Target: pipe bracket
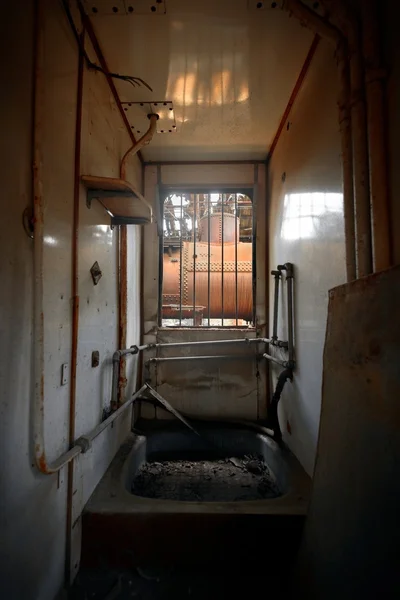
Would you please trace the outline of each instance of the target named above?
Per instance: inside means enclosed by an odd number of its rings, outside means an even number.
[[[87,451],[91,449],[92,443],[91,445],[91,441],[88,437],[84,436],[82,436],[76,440],[74,445],[80,447],[82,451],[82,454],[86,453]]]

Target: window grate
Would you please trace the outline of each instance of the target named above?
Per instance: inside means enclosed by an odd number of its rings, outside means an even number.
[[[253,236],[254,226],[253,203],[249,196],[241,192],[216,192],[204,193],[191,191],[169,193],[163,201],[162,284],[162,306],[161,323],[163,327],[253,327],[253,301],[254,243]]]

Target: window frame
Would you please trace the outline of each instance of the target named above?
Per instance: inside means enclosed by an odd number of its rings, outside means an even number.
[[[189,331],[208,331],[212,329],[216,329],[220,331],[239,330],[256,331],[256,303],[257,281],[256,247],[257,233],[257,203],[256,184],[223,184],[219,185],[213,184],[186,184],[180,185],[172,184],[157,184],[157,204],[159,217],[157,230],[159,243],[158,248],[159,267],[158,272],[158,310],[157,321],[159,330],[170,331],[182,330]],[[251,199],[253,208],[252,211],[252,317],[253,323],[252,327],[215,325],[205,326],[188,326],[166,327],[162,326],[163,270],[164,238],[163,222],[164,220],[164,206],[165,200],[168,195],[185,193],[208,194],[216,193],[223,194],[232,192],[246,195]]]

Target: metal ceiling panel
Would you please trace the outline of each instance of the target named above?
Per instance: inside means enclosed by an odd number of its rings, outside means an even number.
[[[173,102],[176,135],[158,135],[142,150],[145,160],[232,160],[265,159],[284,111],[313,39],[313,34],[281,9],[249,10],[248,0],[168,0],[168,12],[160,19],[148,14],[116,19],[110,16],[96,16],[96,32],[111,71],[142,77],[153,88],[153,94],[144,88],[134,88],[121,80],[115,82],[122,101],[140,103],[161,101]]]
[[[176,133],[176,124],[174,112],[173,103],[169,101],[160,101],[156,102],[123,102],[122,104],[133,133],[141,135],[146,132],[149,126],[148,114],[158,114],[159,118],[157,122],[157,126],[156,133]]]

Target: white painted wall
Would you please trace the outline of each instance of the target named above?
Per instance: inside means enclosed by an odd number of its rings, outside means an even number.
[[[213,417],[239,417],[251,419],[262,418],[266,413],[266,393],[267,387],[266,366],[263,360],[259,365],[255,359],[248,361],[221,361],[165,363],[151,369],[151,382],[176,408],[189,414]],[[263,225],[266,220],[266,179],[265,166],[248,164],[236,165],[221,165],[165,165],[160,167],[161,184],[166,185],[191,185],[202,184],[254,186],[257,202],[257,283],[256,310],[257,328],[260,335],[266,337],[265,280],[266,230]],[[256,336],[256,331],[217,329],[211,331],[167,328],[159,330],[157,324],[158,298],[158,256],[159,248],[156,222],[146,229],[144,256],[144,343],[152,343],[156,341],[169,342],[187,340],[213,340]],[[152,203],[156,219],[160,218],[157,202],[157,166],[147,166],[145,170],[145,196]],[[190,353],[220,354],[238,351],[238,347],[214,347],[210,345],[194,351],[187,348],[168,351],[171,355],[184,355]],[[154,409],[143,406],[142,416],[154,417]],[[157,416],[162,419],[165,415],[164,411],[157,411]],[[146,357],[153,355],[148,351]]]
[[[287,261],[295,264],[295,279],[294,288],[296,369],[293,383],[286,384],[280,404],[280,421],[285,440],[297,456],[308,473],[312,475],[315,456],[320,414],[322,373],[322,356],[325,336],[328,296],[329,289],[345,281],[344,230],[342,199],[335,195],[342,194],[341,163],[336,100],[336,68],[331,47],[321,42],[289,118],[289,130],[285,126],[270,163],[270,259],[270,270]],[[281,295],[278,335],[280,339],[287,339],[286,295]],[[273,366],[273,387],[281,368]],[[273,297],[273,286],[271,286],[270,301],[270,315],[272,319]],[[283,351],[274,350],[279,355],[285,356]]]
[[[31,174],[33,3],[28,3],[24,12],[12,5],[8,12],[6,30],[1,37],[7,48],[7,85],[4,89],[2,163],[8,166],[3,175],[4,230],[2,238],[2,262],[0,387],[1,529],[0,589],[5,597],[32,600],[52,600],[63,582],[65,564],[67,473],[64,468],[59,477],[40,475],[34,465],[32,436],[33,382],[31,377],[33,356],[33,244],[22,228],[22,210],[32,203]],[[45,8],[45,82],[43,136],[43,191],[45,202],[44,233],[45,435],[47,457],[51,461],[68,448],[70,382],[61,387],[61,364],[71,362],[71,265],[76,97],[78,52],[60,4],[47,0]],[[103,407],[109,404],[111,391],[111,356],[117,347],[118,329],[118,229],[110,230],[108,216],[96,201],[90,210],[86,207],[86,193],[81,188],[79,239],[79,292],[80,300],[76,419],[76,437],[87,432],[100,421]],[[93,175],[117,175],[120,157],[131,143],[103,75],[85,71],[84,82],[81,173]],[[90,452],[76,460],[74,472],[74,563],[79,561],[80,512],[129,429],[130,419],[128,414],[97,438]],[[129,292],[128,343],[139,343],[139,284],[140,228],[128,228],[128,286]],[[130,181],[140,187],[141,168],[137,158],[132,160],[128,173]],[[104,274],[98,285],[93,285],[89,270],[96,259]],[[136,364],[131,360],[127,368],[130,390],[136,386]],[[100,367],[91,368],[91,354],[94,349],[100,351]]]

